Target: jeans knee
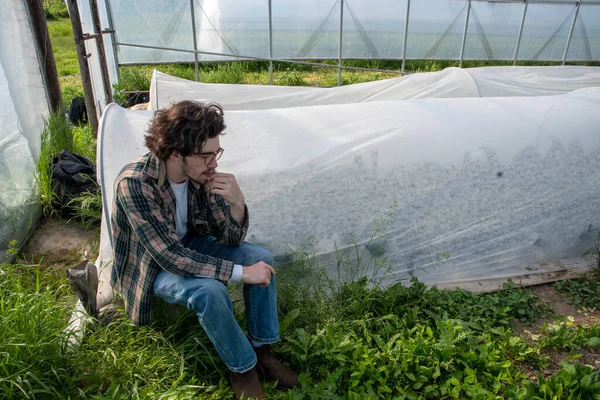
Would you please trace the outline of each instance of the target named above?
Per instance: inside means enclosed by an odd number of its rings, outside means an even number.
[[[262,261],[267,264],[271,266],[274,266],[274,262],[273,257],[269,250],[268,250],[264,248],[261,247],[257,248],[256,253],[254,257],[256,261],[254,262]]]
[[[208,306],[215,306],[220,305],[228,307],[230,301],[227,287],[219,280],[208,278],[202,278],[204,281],[201,286],[197,289],[189,299],[189,306],[199,312],[203,312]]]

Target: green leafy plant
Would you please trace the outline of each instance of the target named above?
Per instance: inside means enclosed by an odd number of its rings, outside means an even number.
[[[600,399],[600,375],[597,370],[589,366],[582,365],[577,362],[573,364],[563,364],[563,368],[554,375],[546,379],[539,373],[537,373],[538,383],[538,387],[534,388],[529,386],[533,399],[578,399],[582,400],[586,399],[595,400]]]
[[[563,348],[569,348],[574,349],[578,347],[600,347],[600,321],[590,326],[575,325],[568,320],[557,324],[545,324],[541,331],[541,336],[538,343],[542,347],[548,347],[556,349]]]
[[[583,277],[578,279],[562,281],[555,283],[555,287],[562,293],[566,295],[570,298],[569,303],[579,307],[585,307],[589,309],[596,309],[600,304],[600,279],[593,277]]]

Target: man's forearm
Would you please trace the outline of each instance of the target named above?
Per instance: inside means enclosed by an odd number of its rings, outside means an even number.
[[[243,226],[245,221],[245,204],[244,203],[240,204],[230,205],[230,211],[231,215],[236,222],[241,226]]]

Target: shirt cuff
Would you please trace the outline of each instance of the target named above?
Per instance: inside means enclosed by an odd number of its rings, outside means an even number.
[[[243,266],[238,264],[235,264],[233,268],[233,271],[231,276],[230,281],[241,281],[243,277]]]

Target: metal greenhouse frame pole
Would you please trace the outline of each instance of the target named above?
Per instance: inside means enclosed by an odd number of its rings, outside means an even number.
[[[117,80],[118,84],[121,80],[120,73],[118,57],[118,46],[116,43],[115,27],[114,26],[112,11],[111,7],[110,0],[105,0],[104,2],[106,10],[109,28],[102,33],[110,33],[111,40],[113,49],[113,56],[115,67]]]
[[[405,72],[406,50],[407,43],[408,27],[409,22],[410,4],[410,0],[407,0],[406,12],[406,16],[404,30],[403,44],[402,55],[402,61],[401,72],[403,73]]]
[[[343,27],[343,12],[344,0],[340,0],[340,10],[339,31],[338,54],[338,81],[337,85],[339,86],[341,85],[342,61],[342,49]]]
[[[525,3],[522,18],[520,25],[516,46],[513,59],[513,66],[515,66],[518,58],[518,54],[521,40],[527,11],[529,0],[525,0]]]
[[[565,65],[566,60],[571,40],[572,36],[578,16],[579,8],[580,8],[581,0],[579,0],[576,6],[574,15],[566,45],[562,60],[562,65]]]
[[[198,83],[199,79],[199,74],[198,55],[196,31],[195,17],[194,8],[194,1],[196,0],[190,0],[190,7],[192,26],[193,41],[194,51],[194,57],[195,75],[195,79]]]
[[[272,0],[268,0],[268,32],[269,54],[269,80],[271,85],[273,85],[273,58],[272,35]]]
[[[460,55],[459,68],[462,68],[465,45],[468,27],[469,18],[471,6],[471,0],[468,0],[467,8],[467,12],[465,22],[462,41]]]
[[[88,117],[92,130],[94,138],[97,138],[98,128],[98,121],[96,107],[91,80],[90,70],[87,61],[88,55],[86,51],[79,10],[77,0],[67,0],[67,4],[72,24],[74,38],[84,91],[84,96]]]

